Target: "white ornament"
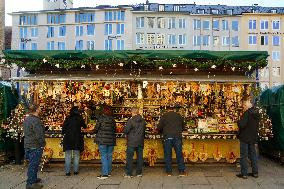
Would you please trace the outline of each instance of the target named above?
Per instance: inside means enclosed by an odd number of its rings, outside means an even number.
[[[119,63],[119,66],[122,67],[125,65],[123,63]]]
[[[3,58],[1,60],[1,64],[4,64],[6,60]]]
[[[44,57],[43,61],[44,63],[48,62]]]
[[[148,84],[148,81],[143,81],[143,88],[146,88]]]
[[[249,64],[248,69],[251,70],[252,66],[250,65]]]
[[[176,67],[178,66],[175,64],[173,64],[174,69]]]
[[[160,65],[159,70],[163,70],[163,67],[161,66]]]
[[[216,68],[216,65],[212,65],[211,68],[214,69]]]
[[[198,68],[196,68],[193,70],[197,72],[198,70]]]
[[[135,64],[137,64],[137,62],[135,61],[132,62]]]
[[[231,71],[235,71],[235,67],[230,68],[233,70]]]
[[[96,69],[99,69],[99,65],[96,65]]]
[[[26,71],[25,70],[24,66],[23,68],[21,68],[22,71]]]
[[[85,68],[85,65],[82,65],[81,68]]]

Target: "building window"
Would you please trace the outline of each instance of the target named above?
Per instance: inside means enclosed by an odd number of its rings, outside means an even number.
[[[256,20],[249,20],[249,29],[252,29],[250,30],[255,29],[256,29]]]
[[[277,12],[277,10],[276,9],[272,9],[271,12],[272,14],[276,14]]]
[[[179,19],[179,28],[181,28],[185,29],[186,27],[186,21],[183,17],[182,19]]]
[[[201,36],[193,36],[193,45],[196,46],[201,46]]]
[[[213,36],[213,46],[215,47],[219,46],[219,36]]]
[[[168,28],[171,29],[175,28],[175,18],[169,18],[168,21]]]
[[[115,20],[124,21],[125,19],[125,11],[124,11],[118,10],[120,11],[106,11],[105,14],[105,21],[111,21]]]
[[[257,36],[255,35],[249,35],[249,45],[256,45],[257,43]]]
[[[227,11],[226,9],[227,15],[233,15],[233,10],[232,9],[228,9]]]
[[[168,44],[171,45],[175,45],[176,43],[176,35],[172,34],[169,34],[168,37]]]
[[[47,50],[54,50],[54,41],[49,41],[51,42],[47,42]]]
[[[151,33],[147,33],[147,44],[150,45],[154,45],[155,43],[155,34]]]
[[[66,36],[66,26],[60,26],[59,29],[59,36],[62,37]]]
[[[174,11],[180,11],[180,6],[178,5],[174,5]]]
[[[144,5],[144,11],[148,11],[149,9],[149,5]]]
[[[210,21],[208,20],[204,20],[203,23],[203,30],[209,30],[210,28]]]
[[[28,32],[27,27],[21,27],[20,30],[20,38],[27,38],[28,34]]]
[[[20,45],[20,50],[27,50],[27,43],[25,42],[21,42]]]
[[[263,30],[267,30],[268,28],[268,21],[264,20],[261,20],[260,23],[261,28],[259,29]]]
[[[37,47],[37,43],[31,43],[31,50],[38,50]]]
[[[136,33],[136,44],[144,44],[144,33]]]
[[[157,45],[164,45],[165,43],[165,34],[157,34]]]
[[[273,28],[271,29],[276,30],[280,30],[280,21],[278,20],[274,20],[272,26]]]
[[[149,17],[147,18],[148,22],[148,28],[154,28],[155,18],[153,17]]]
[[[31,37],[38,37],[38,28],[31,28]]]
[[[117,40],[117,50],[124,50],[124,40]]]
[[[165,18],[159,17],[157,18],[158,28],[165,28]]]
[[[112,24],[105,24],[105,35],[111,35],[112,33]]]
[[[165,11],[165,5],[159,5],[158,10],[161,11]]]
[[[95,50],[95,42],[93,41],[87,41],[87,50]]]
[[[65,44],[65,42],[58,42],[58,50],[65,50],[66,49]]]
[[[272,60],[275,61],[280,61],[280,51],[272,51]]]
[[[232,46],[235,47],[239,47],[239,37],[238,36],[234,36],[233,38],[232,36]]]
[[[112,50],[112,40],[105,40],[105,50]]]
[[[266,34],[265,36],[261,36],[261,45],[267,46],[268,44],[268,37]]]
[[[229,27],[228,20],[222,20],[222,29],[225,30],[229,30]]]
[[[197,9],[197,14],[205,14],[205,10],[203,9]]]
[[[47,23],[50,24],[61,24],[66,22],[66,15],[64,14],[47,14]]]
[[[186,45],[186,35],[184,34],[180,35],[178,35],[179,45]]]
[[[219,30],[219,20],[213,20],[212,24],[213,30]]]
[[[75,46],[75,50],[83,50],[83,40],[77,40]]]
[[[280,36],[272,36],[273,46],[280,46]]]
[[[194,19],[194,30],[200,30],[201,28],[201,20],[197,19]]]
[[[76,26],[76,36],[83,36],[83,26]]]
[[[219,14],[219,10],[215,9],[212,9],[211,12],[213,14]]]
[[[87,25],[87,35],[91,36],[95,35],[95,25],[91,24],[89,25]]]
[[[204,35],[203,38],[203,46],[209,46],[210,44],[210,36],[208,35]]]
[[[106,11],[105,14],[105,21],[110,21],[114,20],[113,17],[113,12],[111,11]]]
[[[273,76],[279,77],[280,75],[280,67],[273,67]]]
[[[124,30],[125,26],[124,24],[117,24],[117,34],[120,35],[124,34]]]
[[[227,37],[222,37],[222,46],[230,46],[230,37],[229,37],[225,36]]]
[[[37,15],[21,15],[19,18],[19,25],[37,25]]]
[[[233,21],[232,22],[232,30],[234,31],[238,31],[239,29],[239,21],[235,21],[237,20]]]
[[[50,26],[48,28],[47,38],[51,38],[54,37],[55,32],[54,31],[54,27]]]
[[[87,12],[85,13],[76,13],[75,16],[75,22],[78,23],[91,22],[95,22],[95,13],[93,12]]]
[[[124,21],[125,19],[125,11],[120,11],[122,10],[118,11],[117,12],[117,19],[120,21]]]
[[[136,17],[136,28],[144,28],[144,17]]]

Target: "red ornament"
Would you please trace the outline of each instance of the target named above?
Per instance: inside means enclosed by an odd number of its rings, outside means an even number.
[[[198,111],[198,116],[202,116],[203,112],[202,114],[202,111]]]

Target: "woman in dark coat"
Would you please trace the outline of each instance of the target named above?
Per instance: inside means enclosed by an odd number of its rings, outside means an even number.
[[[81,132],[81,128],[86,128],[86,126],[82,116],[81,115],[77,106],[73,106],[70,111],[70,115],[65,119],[62,130],[62,134],[64,135],[63,140],[63,150],[65,153],[65,170],[66,176],[70,176],[71,175],[70,171],[71,167],[71,162],[72,156],[73,154],[73,161],[74,175],[78,175],[79,166],[80,154],[84,149],[84,143],[83,136]]]
[[[116,143],[115,132],[116,124],[113,116],[112,115],[112,111],[110,106],[105,106],[103,109],[102,115],[98,117],[96,127],[95,126],[96,139],[95,141],[98,145],[101,156],[102,170],[102,174],[97,177],[99,179],[106,179],[111,175],[112,167],[112,155],[114,147]]]

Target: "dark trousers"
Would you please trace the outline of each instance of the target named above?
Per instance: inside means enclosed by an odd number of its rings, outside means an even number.
[[[29,148],[25,149],[25,156],[29,162],[27,174],[28,179],[27,180],[27,186],[31,186],[32,184],[36,183],[39,166],[43,152],[43,148],[38,148],[32,149]]]
[[[126,175],[132,176],[133,164],[133,160],[134,152],[136,152],[137,159],[137,163],[136,174],[138,175],[142,174],[143,164],[143,146],[133,147],[129,147],[128,145],[126,152],[127,155],[126,160]]]
[[[242,175],[247,176],[248,174],[248,159],[250,159],[252,168],[252,173],[254,174],[258,174],[257,156],[256,152],[256,148],[255,144],[248,144],[241,141],[240,142],[240,157],[241,173]]]
[[[168,138],[164,140],[164,153],[165,169],[167,173],[171,173],[172,171],[172,148],[174,148],[176,155],[176,156],[178,167],[179,172],[183,172],[185,171],[185,167],[184,160],[182,152],[182,138],[178,137],[174,137],[172,138]]]

